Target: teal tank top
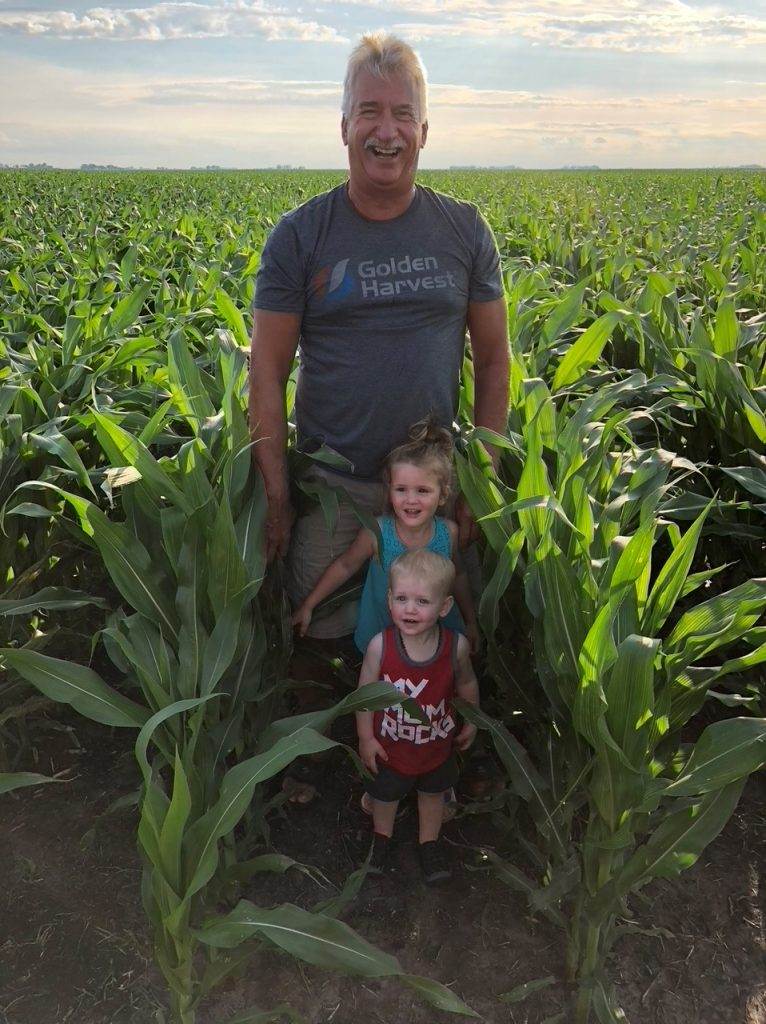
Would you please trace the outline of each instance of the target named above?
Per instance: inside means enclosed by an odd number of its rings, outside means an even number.
[[[370,561],[360,601],[358,618],[354,639],[357,648],[364,653],[372,637],[392,624],[387,601],[388,575],[391,564],[397,557],[408,550],[400,540],[396,530],[394,516],[384,516],[377,519],[380,531],[381,545],[378,558],[373,557]],[[432,536],[426,548],[451,560],[451,542],[445,519],[435,516]],[[446,617],[441,620],[442,625],[464,634],[465,626],[457,604],[455,602]]]

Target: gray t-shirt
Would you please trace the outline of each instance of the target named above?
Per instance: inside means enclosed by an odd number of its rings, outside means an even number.
[[[356,477],[377,478],[385,454],[407,439],[410,426],[431,412],[447,427],[455,418],[469,301],[491,301],[503,295],[497,248],[490,229],[475,207],[419,185],[412,203],[402,215],[391,220],[373,221],[363,218],[350,203],[345,184],[316,197],[281,218],[266,242],[257,276],[254,308],[302,315],[299,346],[300,366],[296,397],[298,444],[309,448],[324,442],[351,461]]]

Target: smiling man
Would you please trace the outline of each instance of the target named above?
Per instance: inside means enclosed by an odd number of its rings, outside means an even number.
[[[299,446],[311,452],[324,443],[349,460],[348,473],[315,468],[308,480],[342,485],[357,504],[378,513],[383,494],[378,475],[386,453],[407,439],[410,426],[432,412],[445,427],[454,421],[467,329],[475,367],[475,424],[504,432],[508,397],[507,321],[497,249],[487,224],[475,207],[414,183],[419,156],[428,136],[426,83],[422,65],[412,48],[394,36],[366,35],[351,54],[344,84],[341,135],[348,152],[348,182],[307,202],[281,219],[266,242],[256,283],[250,383],[250,418],[254,458],[262,473],[268,499],[267,534],[269,554],[287,555],[288,591],[296,605],[308,594],[328,564],[351,543],[360,525],[352,510],[344,505],[331,537],[318,507],[295,519],[287,473],[285,391],[296,349],[301,353],[295,414]],[[354,631],[356,609],[347,605],[311,624],[310,635],[322,638],[346,637]],[[466,507],[459,501],[455,510],[462,544],[470,540],[476,528]]]

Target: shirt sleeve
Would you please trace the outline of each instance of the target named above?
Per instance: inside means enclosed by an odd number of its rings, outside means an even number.
[[[295,227],[287,218],[282,218],[273,229],[265,244],[256,278],[255,294],[252,308],[278,312],[302,314],[306,303],[306,294],[304,262]]]
[[[469,300],[481,302],[490,301],[503,296],[503,286],[498,249],[492,232],[486,220],[477,209],[474,236],[473,264],[469,284]]]

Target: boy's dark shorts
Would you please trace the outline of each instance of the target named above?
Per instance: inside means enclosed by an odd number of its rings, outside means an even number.
[[[430,794],[437,794],[450,789],[456,785],[459,777],[459,771],[456,759],[453,752],[441,765],[429,772],[419,775],[403,775],[389,768],[384,764],[380,764],[377,775],[366,781],[365,789],[371,798],[383,802],[396,802],[402,799],[415,787],[419,793]]]

